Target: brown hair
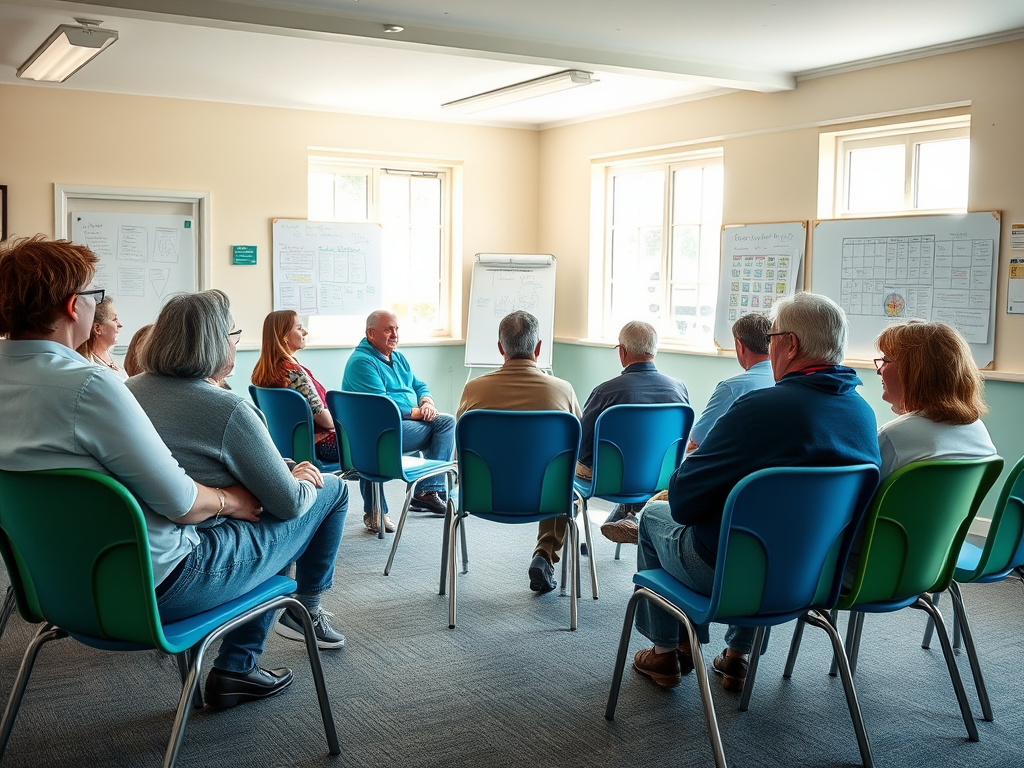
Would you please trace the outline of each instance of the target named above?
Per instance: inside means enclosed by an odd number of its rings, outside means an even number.
[[[83,356],[87,356],[92,353],[93,345],[95,338],[95,324],[106,322],[109,318],[111,314],[113,306],[113,297],[106,295],[102,302],[98,303],[96,306],[93,324],[93,328],[90,332],[90,336],[76,351]]]
[[[284,336],[290,332],[298,314],[291,310],[272,311],[265,319],[262,334],[261,353],[252,373],[251,382],[258,387],[281,387],[285,385],[286,371],[291,363],[291,354],[284,344]]]
[[[141,352],[143,345],[149,334],[154,324],[147,324],[142,327],[135,333],[130,342],[123,363],[123,368],[129,377],[134,376],[145,371],[141,363]]]
[[[935,422],[963,425],[974,422],[987,411],[982,396],[983,381],[966,341],[958,331],[942,322],[913,322],[890,326],[882,332],[877,341],[878,348],[896,367],[903,389],[903,409],[908,412],[917,412]]]
[[[9,241],[0,247],[0,334],[13,338],[28,334],[48,334],[53,332],[62,307],[71,296],[82,290],[93,278],[98,259],[88,247],[74,244],[66,240],[47,240],[42,234],[34,237]]]

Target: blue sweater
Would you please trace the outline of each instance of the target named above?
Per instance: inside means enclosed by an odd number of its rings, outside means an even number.
[[[832,366],[811,373],[795,372],[788,374],[775,386],[743,394],[718,421],[705,440],[683,463],[673,476],[669,490],[670,509],[676,523],[694,526],[696,551],[709,566],[715,566],[724,502],[735,484],[744,477],[760,469],[783,466],[839,466],[861,464],[880,465],[875,416],[871,408],[855,389],[861,382],[854,370],[840,366]]]
[[[390,361],[380,353],[364,337],[353,351],[346,364],[341,387],[343,391],[385,395],[395,402],[399,409],[403,419],[410,419],[412,408],[417,407],[423,397],[430,397],[430,392],[425,383],[414,376],[406,359],[399,351],[392,352]]]

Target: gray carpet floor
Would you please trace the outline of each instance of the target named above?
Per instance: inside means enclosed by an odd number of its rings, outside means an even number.
[[[348,640],[346,648],[321,653],[342,745],[341,756],[329,758],[303,646],[271,634],[262,662],[296,669],[296,682],[279,697],[221,712],[192,712],[178,766],[483,766],[487,768],[550,766],[701,766],[713,764],[694,674],[673,690],[659,689],[627,668],[615,722],[603,719],[617,641],[635,567],[635,547],[623,547],[623,560],[613,560],[614,547],[594,529],[601,598],[590,598],[585,571],[578,632],[568,632],[569,597],[530,593],[526,575],[536,526],[505,526],[469,520],[469,573],[459,576],[459,627],[447,628],[447,598],[437,595],[442,520],[411,512],[391,576],[381,575],[392,538],[380,541],[363,529],[356,488],[354,502],[339,555],[335,587],[325,601]],[[995,712],[995,722],[978,722],[982,741],[969,744],[937,642],[929,652],[919,647],[925,617],[917,610],[867,618],[857,677],[858,690],[877,766],[1020,768],[1024,763],[1024,650],[1019,639],[1024,617],[1024,593],[1018,583],[964,587]],[[65,640],[49,644],[41,653],[4,761],[4,766],[159,766],[180,689],[173,660],[153,652],[107,654]],[[808,627],[794,677],[781,679],[791,625],[775,629],[748,713],[737,712],[738,697],[711,680],[726,754],[732,766],[856,766],[861,760],[839,680],[828,676],[829,652],[825,634]],[[34,630],[15,616],[0,643],[0,692],[6,700],[22,654]],[[975,714],[981,714],[964,656],[958,656]],[[713,627],[707,662],[721,649],[724,627]],[[387,493],[392,510],[400,509],[400,488],[394,483]],[[592,517],[600,524],[608,507],[597,504]],[[634,632],[631,653],[646,643]]]

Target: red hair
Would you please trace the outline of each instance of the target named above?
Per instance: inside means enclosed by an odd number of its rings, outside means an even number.
[[[265,318],[262,334],[261,354],[252,373],[251,382],[257,387],[285,387],[286,371],[294,366],[291,353],[284,343],[284,337],[291,331],[298,314],[292,310],[273,311]]]

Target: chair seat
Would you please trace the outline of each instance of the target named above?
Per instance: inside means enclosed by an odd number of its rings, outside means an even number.
[[[706,623],[709,617],[710,596],[701,594],[687,587],[663,569],[650,569],[637,572],[633,578],[633,582],[639,586],[647,588],[675,604],[698,624]]]
[[[883,613],[899,611],[916,603],[920,596],[916,595],[907,598],[887,602],[865,603],[858,603],[851,608],[844,608],[841,597],[839,607],[845,610],[852,610],[856,612],[871,613]]]
[[[977,569],[984,549],[969,542],[964,542],[960,551],[953,579],[959,582],[994,583],[1004,580],[1014,570],[1013,566],[976,578],[972,578]]]
[[[470,516],[481,519],[499,523],[514,524],[533,523],[554,518],[566,518],[571,517],[575,518],[575,514],[571,515],[563,514],[551,515],[553,514],[509,514],[474,511],[470,513],[459,512],[460,517],[464,518]]]
[[[402,478],[359,472],[360,477],[370,482],[383,483],[398,479],[403,479],[406,483],[411,483],[429,476],[440,474],[454,470],[456,466],[455,462],[448,461],[424,459],[416,456],[402,456]]]
[[[274,576],[247,593],[233,600],[182,620],[163,624],[162,628],[167,645],[160,650],[173,654],[179,653],[192,647],[231,618],[273,598],[294,592],[297,586],[295,580],[282,576]],[[112,640],[69,632],[70,636],[88,646],[105,650],[127,651],[149,649],[153,647],[149,645]]]

